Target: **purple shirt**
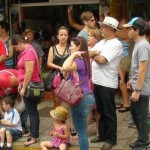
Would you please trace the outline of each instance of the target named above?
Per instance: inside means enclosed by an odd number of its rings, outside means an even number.
[[[77,70],[79,77],[79,82],[82,83],[83,80],[83,84],[81,84],[81,87],[83,89],[83,93],[84,95],[92,92],[89,86],[89,77],[87,72],[86,72],[84,60],[80,58],[76,59],[75,61],[77,65]]]

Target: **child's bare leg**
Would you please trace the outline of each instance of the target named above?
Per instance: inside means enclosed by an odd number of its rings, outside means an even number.
[[[52,148],[53,146],[51,142],[49,141],[44,141],[40,143],[41,150],[48,150],[48,148]]]
[[[60,144],[59,149],[62,150],[67,150],[67,145],[65,143],[61,143],[63,144]]]
[[[4,146],[5,138],[6,129],[5,128],[1,128],[0,131],[0,141],[1,139],[0,146],[3,147]]]
[[[12,137],[9,131],[6,131],[6,135],[7,143],[7,147],[11,147],[12,145]]]

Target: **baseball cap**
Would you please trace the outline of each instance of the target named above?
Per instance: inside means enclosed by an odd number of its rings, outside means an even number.
[[[143,30],[147,28],[146,22],[141,18],[137,17],[132,18],[127,24],[121,25],[124,27],[135,27],[140,30]]]

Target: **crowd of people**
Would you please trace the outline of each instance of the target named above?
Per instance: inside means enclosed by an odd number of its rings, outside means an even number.
[[[72,16],[72,9],[68,6],[68,19],[71,26],[81,31],[75,36],[69,38],[69,31],[65,26],[61,26],[57,31],[57,35],[58,43],[50,47],[47,60],[47,65],[51,70],[60,72],[62,78],[65,78],[66,74],[72,75],[71,81],[76,77],[78,84],[82,82],[81,87],[83,91],[83,96],[77,105],[66,108],[61,105],[61,100],[54,93],[55,87],[51,88],[54,96],[54,108],[50,111],[50,115],[53,119],[54,126],[52,131],[47,134],[53,137],[51,141],[42,141],[40,145],[42,150],[46,150],[53,147],[59,148],[61,150],[66,150],[71,141],[70,134],[78,139],[80,150],[89,150],[89,142],[87,132],[87,128],[94,111],[96,115],[96,137],[90,140],[91,143],[104,142],[101,150],[111,150],[117,143],[117,121],[116,108],[121,114],[130,110],[133,121],[138,132],[137,141],[128,145],[134,150],[146,150],[150,143],[148,135],[149,131],[148,119],[149,115],[150,75],[150,49],[149,38],[150,32],[149,23],[139,17],[135,17],[128,21],[125,19],[118,20],[110,16],[105,15],[104,19],[97,22],[92,12],[88,11],[83,12],[80,17],[83,24],[80,25],[75,22]],[[26,95],[28,86],[31,82],[42,83],[41,74],[42,60],[44,53],[40,45],[34,41],[34,31],[30,29],[26,29],[22,35],[15,34],[11,39],[8,34],[9,26],[7,22],[0,22],[0,32],[1,36],[0,41],[0,115],[0,150],[4,150],[4,143],[7,142],[6,149],[12,150],[12,141],[16,140],[21,137],[28,137],[23,146],[30,146],[40,140],[39,129],[40,122],[39,113],[37,107],[37,98]],[[118,106],[115,102],[115,96],[119,89],[123,99]],[[14,49],[18,54],[17,65],[14,67],[13,57]],[[26,126],[28,115],[30,120],[30,129],[28,130]],[[70,125],[65,124],[68,117],[70,120]],[[134,47],[129,45],[134,41]],[[131,97],[129,97],[129,89],[131,93]],[[20,107],[16,106],[20,103]]]

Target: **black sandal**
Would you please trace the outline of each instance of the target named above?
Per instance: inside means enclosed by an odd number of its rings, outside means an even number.
[[[77,134],[77,132],[73,129],[70,128],[70,133],[72,136],[76,136]]]
[[[25,147],[26,145],[26,147],[38,142],[39,141],[41,140],[38,138],[27,138],[27,140],[24,144]]]

